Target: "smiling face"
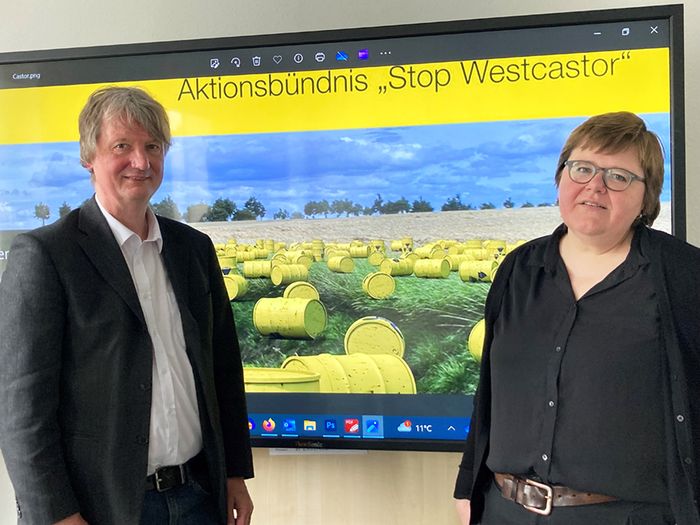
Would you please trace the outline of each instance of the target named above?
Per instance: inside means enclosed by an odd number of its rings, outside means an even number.
[[[569,231],[582,238],[597,242],[618,243],[628,235],[633,223],[642,211],[645,188],[644,183],[635,180],[625,191],[615,192],[605,188],[600,171],[588,184],[573,183],[564,167],[559,183],[559,204],[561,216]],[[588,161],[601,168],[622,168],[643,177],[644,173],[636,149],[629,149],[613,154],[602,153],[591,149],[574,148],[568,160]]]
[[[149,200],[161,184],[163,175],[164,154],[163,145],[152,137],[138,123],[127,123],[123,119],[113,118],[102,123],[93,158],[84,165],[92,172],[97,197],[102,205],[115,217],[119,217],[126,213],[141,212],[145,213]]]

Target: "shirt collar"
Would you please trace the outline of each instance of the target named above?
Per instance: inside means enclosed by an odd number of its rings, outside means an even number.
[[[543,266],[547,272],[554,272],[561,258],[559,248],[561,238],[567,233],[568,229],[566,225],[562,222],[549,237],[542,259],[534,263]],[[622,266],[628,272],[634,270],[650,261],[642,251],[640,242],[641,234],[641,230],[646,227],[640,224],[634,228],[633,237],[631,243],[630,251]]]
[[[137,234],[131,230],[119,221],[106,210],[100,202],[96,195],[95,199],[100,210],[107,222],[117,242],[121,248],[132,238],[136,238],[140,240]],[[148,227],[148,236],[142,242],[155,242],[159,254],[161,251],[163,242],[159,224],[155,215],[149,206],[146,211]]]

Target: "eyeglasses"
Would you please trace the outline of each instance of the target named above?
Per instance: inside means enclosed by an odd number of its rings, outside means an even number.
[[[612,191],[625,191],[635,179],[645,184],[645,179],[627,170],[620,168],[601,168],[592,163],[587,161],[568,160],[563,163],[568,169],[569,176],[572,181],[579,184],[585,184],[591,181],[595,177],[598,172],[602,172],[602,176],[603,182],[606,188]]]

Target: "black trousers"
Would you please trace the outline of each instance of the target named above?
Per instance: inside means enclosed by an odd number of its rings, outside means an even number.
[[[664,505],[618,501],[606,503],[571,507],[554,507],[550,516],[540,516],[509,500],[503,498],[497,485],[492,481],[486,495],[485,502],[485,509],[479,525],[674,525],[675,521],[672,516],[668,507]]]

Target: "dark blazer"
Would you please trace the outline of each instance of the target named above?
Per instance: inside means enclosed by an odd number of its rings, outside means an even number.
[[[677,525],[700,525],[698,502],[700,498],[700,484],[696,464],[700,456],[700,340],[700,323],[697,316],[700,311],[700,249],[667,234],[639,225],[636,233],[639,237],[641,250],[649,258],[659,309],[661,337],[666,358],[663,362],[664,391],[660,393],[666,406],[664,425],[666,438],[668,498]],[[488,295],[485,307],[486,328],[479,386],[475,398],[471,424],[454,491],[454,498],[471,500],[472,522],[476,522],[483,512],[485,492],[493,477],[486,465],[489,444],[491,403],[490,352],[494,324],[500,312],[502,300],[517,258],[531,258],[533,253],[548,242],[549,236],[528,242],[505,257]]]
[[[20,523],[48,524],[79,511],[90,524],[137,524],[140,518],[147,466],[153,349],[133,281],[116,240],[94,199],[55,223],[16,237],[0,287],[0,445],[16,495]],[[187,353],[194,372],[204,447],[212,488],[225,523],[226,476],[252,477],[253,473],[241,363],[232,313],[212,243],[207,236],[185,225],[158,216],[163,239],[162,258],[180,308]]]

